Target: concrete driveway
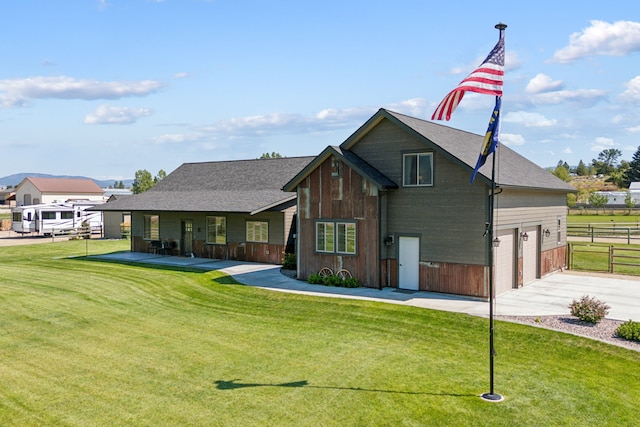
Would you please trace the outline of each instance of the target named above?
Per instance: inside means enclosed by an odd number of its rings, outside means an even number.
[[[406,291],[390,288],[379,290],[367,288],[348,289],[314,285],[288,277],[280,272],[280,266],[245,262],[167,256],[130,252],[122,252],[113,254],[100,255],[99,258],[114,260],[189,267],[207,270],[219,270],[232,276],[239,282],[248,285],[278,291],[328,297],[360,299],[407,305],[432,309],[464,313],[479,316],[489,316],[489,303],[478,299],[437,293]],[[592,296],[606,303],[611,307],[607,318],[626,321],[631,319],[640,322],[640,280],[630,276],[595,274],[589,274],[566,271],[553,274],[533,282],[522,288],[510,291],[497,297],[494,314],[498,316],[536,316],[569,314],[568,305],[574,300],[586,295]]]

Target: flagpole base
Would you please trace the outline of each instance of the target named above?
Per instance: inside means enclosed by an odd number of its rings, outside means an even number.
[[[486,401],[493,402],[500,402],[504,400],[504,398],[502,395],[494,393],[485,393],[481,395],[481,398]]]

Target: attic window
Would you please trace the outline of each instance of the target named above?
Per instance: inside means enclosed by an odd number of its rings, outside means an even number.
[[[433,186],[433,153],[416,153],[414,154],[403,154],[403,186],[407,187],[412,186]]]
[[[338,158],[334,157],[332,157],[331,164],[331,169],[332,177],[340,177],[341,175],[342,163]]]

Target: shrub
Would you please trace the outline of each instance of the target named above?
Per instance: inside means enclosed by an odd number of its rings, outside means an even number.
[[[640,322],[635,322],[632,320],[628,320],[630,321],[625,322],[618,326],[615,332],[616,336],[629,340],[640,341]]]
[[[311,284],[322,284],[323,282],[323,277],[316,273],[309,275],[308,282]]]
[[[347,288],[356,288],[360,287],[360,283],[359,282],[356,278],[350,277],[345,279],[344,280],[342,286],[346,287]]]
[[[333,287],[337,287],[356,288],[362,286],[357,279],[352,277],[346,278],[344,279],[339,276],[333,275],[321,276],[320,274],[314,273],[309,276],[308,281],[311,284],[321,284],[327,286]]]
[[[293,270],[297,269],[297,259],[295,254],[291,253],[285,253],[283,259],[282,264],[282,268],[285,269],[289,270]]]
[[[572,315],[583,321],[590,323],[596,323],[600,321],[608,314],[609,306],[593,297],[589,297],[588,295],[584,295],[580,300],[574,300],[569,306]]]
[[[340,277],[333,275],[329,275],[331,276],[324,276],[323,281],[324,285],[329,286],[335,286],[337,287],[342,286],[342,280]]]

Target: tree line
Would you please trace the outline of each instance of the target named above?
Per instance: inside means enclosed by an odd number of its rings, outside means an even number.
[[[607,176],[606,182],[610,182],[621,188],[628,188],[631,182],[640,181],[640,148],[639,146],[631,161],[619,160],[622,155],[621,151],[613,148],[604,150],[600,152],[597,159],[592,159],[591,163],[587,166],[581,159],[576,167],[570,167],[567,162],[560,160],[552,173],[559,178],[565,181],[569,181],[572,174],[578,176],[587,176],[600,175]]]

